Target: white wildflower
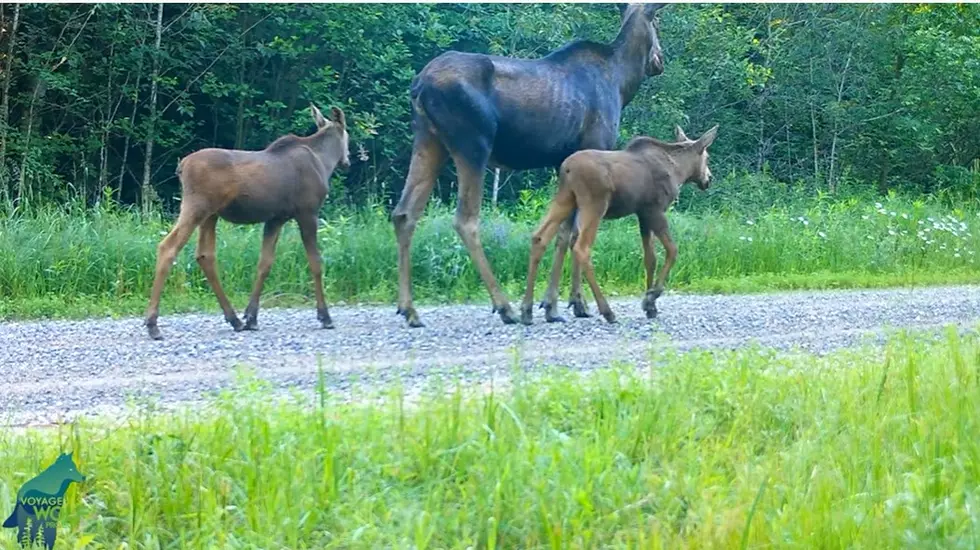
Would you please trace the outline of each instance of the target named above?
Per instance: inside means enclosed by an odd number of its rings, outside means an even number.
[[[819,233],[818,231],[818,236],[820,236],[822,238],[826,239],[826,234],[824,232],[820,231]]]
[[[754,222],[750,219],[751,220],[747,220],[746,223],[748,225],[754,225]]]

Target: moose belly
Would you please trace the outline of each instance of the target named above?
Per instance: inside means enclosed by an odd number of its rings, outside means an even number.
[[[271,202],[252,197],[244,196],[234,200],[218,213],[222,219],[235,224],[250,224],[261,223],[284,216],[284,205],[276,201]]]

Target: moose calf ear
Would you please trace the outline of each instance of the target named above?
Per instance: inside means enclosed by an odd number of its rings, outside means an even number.
[[[318,108],[312,103],[310,105],[312,115],[316,125],[318,128],[322,128],[326,126],[327,122]]]
[[[683,131],[679,125],[675,125],[675,141],[679,142],[686,141],[690,141],[689,139]]]
[[[345,114],[340,108],[336,107],[332,107],[331,111],[332,113],[332,119],[337,123],[343,127],[346,127]]]
[[[697,151],[701,152],[708,148],[713,142],[717,136],[718,129],[719,125],[716,125],[710,129],[697,140],[696,145]]]

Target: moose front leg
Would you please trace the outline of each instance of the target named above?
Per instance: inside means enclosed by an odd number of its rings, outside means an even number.
[[[662,291],[656,292],[653,287],[657,261],[654,240],[655,236],[651,228],[650,220],[646,217],[639,217],[639,226],[644,256],[644,261],[646,276],[646,289],[641,306],[643,310],[646,314],[647,318],[652,319],[656,317],[658,312],[656,308],[655,301]]]
[[[306,253],[312,278],[313,279],[316,302],[317,317],[323,329],[333,329],[334,325],[325,302],[322,281],[322,260],[319,252],[316,238],[317,222],[316,213],[306,216],[297,217],[297,221]]]
[[[665,289],[665,284],[677,256],[677,248],[672,239],[669,231],[667,221],[664,213],[657,213],[652,216],[651,223],[652,229],[664,247],[666,256],[665,261],[656,279],[655,285],[652,289],[648,290],[644,299],[644,308],[648,313],[648,318],[650,315],[647,304],[652,309],[654,317],[657,313],[655,301],[661,296]]]

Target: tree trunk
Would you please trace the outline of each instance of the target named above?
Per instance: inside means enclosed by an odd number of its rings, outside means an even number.
[[[494,169],[494,175],[492,193],[492,207],[495,211],[497,209],[499,188],[500,186],[500,167]]]
[[[818,149],[817,130],[815,108],[812,96],[809,103],[810,111],[812,138],[813,168],[814,185],[819,185],[819,172]],[[813,61],[811,58],[810,63],[810,72],[811,96],[814,92],[812,91],[813,79]]]
[[[158,4],[153,65],[151,76],[150,105],[150,114],[148,122],[148,130],[146,141],[142,187],[142,210],[144,215],[148,214],[154,201],[154,193],[150,184],[152,156],[155,132],[157,93],[157,82],[159,74],[159,54],[161,47],[162,36],[163,2]]]
[[[103,130],[100,151],[100,158],[98,182],[98,193],[103,193],[108,184],[108,143],[110,131],[110,126],[114,115],[112,105],[112,84],[113,66],[112,62],[114,53],[114,41],[110,48],[108,63],[108,69],[105,104],[105,113],[103,121]]]
[[[8,132],[9,110],[9,92],[11,80],[14,46],[17,29],[19,24],[20,4],[16,3],[14,7],[13,22],[7,38],[8,43],[5,57],[2,100],[0,104],[0,200],[4,204],[9,204],[10,198],[7,178],[6,159]]]
[[[842,72],[840,81],[837,88],[837,112],[834,113],[834,125],[829,163],[828,178],[828,183],[830,194],[836,193],[837,181],[836,169],[837,161],[837,148],[840,132],[840,106],[842,102],[843,93],[845,86],[846,78],[852,57],[853,49],[849,53],[845,66]]]
[[[35,106],[38,98],[41,94],[43,80],[39,77],[37,77],[30,103],[24,131],[24,148],[18,177],[17,196],[17,204],[22,205],[28,195],[26,185],[26,176],[28,157],[30,150],[30,142],[33,130]]]
[[[122,201],[123,184],[127,167],[128,155],[131,141],[132,131],[126,133],[125,137],[117,186],[117,200]],[[133,106],[130,118],[130,128],[135,127],[135,122],[138,111],[139,103],[139,94],[142,68],[142,62],[138,69],[135,87],[135,95],[133,99]]]

